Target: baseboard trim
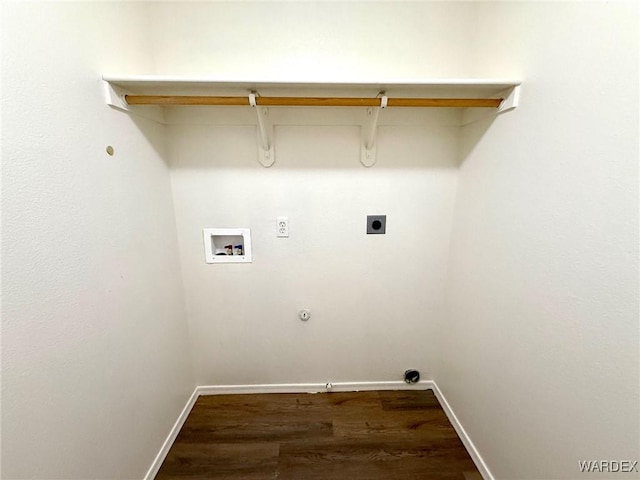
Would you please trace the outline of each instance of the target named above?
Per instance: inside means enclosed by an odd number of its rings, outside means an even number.
[[[410,384],[400,381],[360,382],[342,382],[332,383],[329,390],[326,383],[290,384],[222,385],[207,385],[197,386],[188,400],[144,478],[144,480],[153,480],[158,472],[171,447],[199,396],[232,394],[287,393],[310,393],[335,392],[370,391],[379,390],[432,390],[482,476],[484,480],[495,480],[492,474],[474,444],[436,383],[431,380],[422,380],[416,384]]]
[[[196,387],[186,403],[170,431],[161,448],[152,463],[143,480],[153,480],[157,474],[169,451],[199,396],[198,387]]]
[[[408,384],[402,381],[383,381],[381,382],[343,382],[331,383],[331,388],[327,388],[327,383],[289,384],[267,384],[245,385],[216,385],[200,386],[196,387],[196,391],[201,395],[238,394],[283,393],[313,393],[336,392],[370,391],[377,390],[423,390],[432,388],[433,381],[421,381],[416,384]]]
[[[435,382],[432,382],[433,386],[432,389],[435,395],[464,445],[479,471],[484,480],[494,480],[494,477],[478,451],[470,437],[467,433],[443,394]]]

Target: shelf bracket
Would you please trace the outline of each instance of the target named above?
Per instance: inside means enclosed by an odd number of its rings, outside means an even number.
[[[498,108],[498,113],[506,112],[514,109],[518,106],[519,102],[520,94],[520,85],[516,85],[507,92],[505,91],[506,95]]]
[[[160,107],[154,107],[141,109],[134,106],[129,105],[126,100],[127,92],[123,89],[104,80],[104,92],[107,105],[117,110],[132,114],[163,124],[165,123],[164,115]]]
[[[129,112],[130,108],[125,99],[126,94],[124,90],[110,83],[105,81],[104,83],[106,103],[110,106],[116,109]]]
[[[517,108],[519,104],[520,94],[520,85],[515,85],[496,94],[491,98],[501,98],[502,100],[497,109],[488,109],[480,108],[476,109],[472,108],[463,109],[460,126],[464,126],[486,118],[493,118],[503,113],[511,111]]]
[[[258,107],[256,101],[256,93],[252,91],[249,95],[249,103],[251,107],[256,109],[258,124],[258,160],[262,166],[267,168],[273,165],[275,161],[275,152],[274,143],[273,126],[269,118],[269,110],[265,107]]]
[[[362,133],[361,154],[360,161],[362,165],[368,168],[373,166],[376,162],[377,158],[377,153],[376,138],[379,114],[380,114],[380,110],[386,108],[387,106],[388,99],[384,92],[380,92],[380,107],[375,107],[367,108],[365,123],[362,126]]]

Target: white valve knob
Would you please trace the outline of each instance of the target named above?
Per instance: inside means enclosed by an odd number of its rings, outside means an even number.
[[[311,317],[311,313],[310,311],[306,309],[302,309],[299,313],[299,318],[303,321],[308,321]]]

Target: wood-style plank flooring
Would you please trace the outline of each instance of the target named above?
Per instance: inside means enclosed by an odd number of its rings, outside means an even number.
[[[200,396],[196,403],[156,477],[157,480],[179,479],[308,480],[391,480],[482,480],[480,475],[433,393],[428,391],[388,391],[345,393],[230,395]]]

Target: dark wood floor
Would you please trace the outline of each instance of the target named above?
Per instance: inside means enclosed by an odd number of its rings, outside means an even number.
[[[479,473],[432,392],[428,391],[390,391],[347,393],[234,395],[203,396],[198,399],[155,479],[197,479],[360,480],[390,479],[399,480],[482,480]]]

